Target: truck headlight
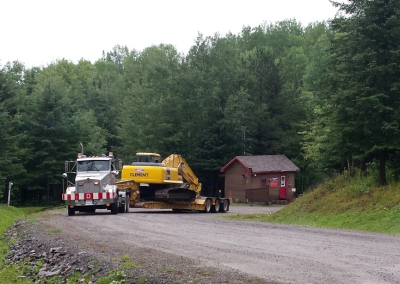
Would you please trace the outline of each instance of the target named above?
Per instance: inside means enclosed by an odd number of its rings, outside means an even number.
[[[75,188],[73,187],[68,187],[66,190],[67,195],[68,194],[72,194],[75,193]]]

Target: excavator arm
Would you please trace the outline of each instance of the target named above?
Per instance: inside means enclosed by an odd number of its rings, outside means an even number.
[[[196,192],[200,192],[201,190],[201,183],[199,183],[198,179],[192,170],[189,166],[186,161],[181,155],[175,154],[171,154],[171,155],[164,159],[162,163],[167,167],[176,168],[178,169],[178,172],[188,184],[189,185],[189,189],[194,191]]]

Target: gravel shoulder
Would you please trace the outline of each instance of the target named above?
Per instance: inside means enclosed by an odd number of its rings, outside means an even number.
[[[173,214],[170,210],[162,210],[157,212],[131,208],[131,212],[127,214],[111,215],[107,210],[99,210],[95,214],[79,213],[73,217],[67,217],[66,209],[46,211],[37,215],[37,220],[33,222],[21,221],[16,222],[5,234],[6,240],[19,239],[10,246],[10,253],[6,260],[15,263],[28,259],[31,271],[21,272],[21,277],[28,277],[38,283],[43,283],[51,277],[58,277],[63,284],[72,273],[77,272],[82,275],[80,282],[85,283],[83,275],[87,274],[92,275],[88,283],[96,283],[99,278],[107,275],[111,270],[124,271],[126,276],[124,283],[146,283],[150,284],[175,283],[226,283],[239,284],[246,283],[279,284],[279,282],[271,281],[230,268],[220,264],[205,263],[200,259],[195,259],[182,255],[162,251],[155,247],[140,244],[146,237],[133,237],[128,234],[138,229],[133,226],[128,226],[123,222],[113,223],[115,218],[131,219],[130,224],[135,223],[135,214],[148,214],[159,213],[168,218]],[[243,212],[251,213],[280,210],[280,207],[243,207]],[[34,268],[40,263],[45,265],[39,270]],[[203,213],[187,213],[197,215]],[[129,261],[130,265],[126,266]]]
[[[72,217],[67,217],[66,210],[52,210],[42,214],[38,222],[21,224],[19,231],[27,231],[30,239],[34,238],[46,244],[47,250],[61,245],[70,259],[85,258],[84,263],[101,263],[101,269],[93,281],[108,269],[114,268],[121,264],[120,260],[126,255],[136,265],[126,271],[130,283],[138,283],[144,279],[149,283],[325,283],[400,283],[400,237],[396,236],[341,230],[325,229],[254,222],[226,220],[217,216],[233,214],[268,212],[279,210],[280,206],[233,206],[227,214],[175,213],[169,210],[131,209],[130,213],[114,215],[105,210],[99,210],[94,214],[79,213]],[[84,267],[87,272],[91,268]]]

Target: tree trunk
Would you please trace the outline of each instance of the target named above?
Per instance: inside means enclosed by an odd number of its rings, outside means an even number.
[[[382,185],[387,185],[386,174],[386,158],[385,153],[380,153],[379,158],[379,184]]]
[[[46,204],[48,207],[49,203],[49,196],[50,198],[49,193],[49,178],[47,178],[47,193]]]
[[[347,160],[347,169],[350,176],[352,176],[352,168],[349,160]]]

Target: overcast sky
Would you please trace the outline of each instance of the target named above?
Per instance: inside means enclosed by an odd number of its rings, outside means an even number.
[[[273,23],[287,19],[295,19],[304,26],[311,22],[333,19],[337,11],[328,0],[204,0],[200,1],[184,0],[149,0],[145,1],[125,0],[0,0],[0,67],[9,61],[17,60],[25,63],[26,67],[43,66],[62,58],[78,63],[81,58],[94,62],[101,57],[103,51],[111,51],[116,44],[140,51],[147,47],[162,43],[174,45],[178,51],[187,54],[199,32],[206,36],[211,36],[218,32],[222,36],[229,32],[239,34],[244,26],[255,27],[264,23]]]

